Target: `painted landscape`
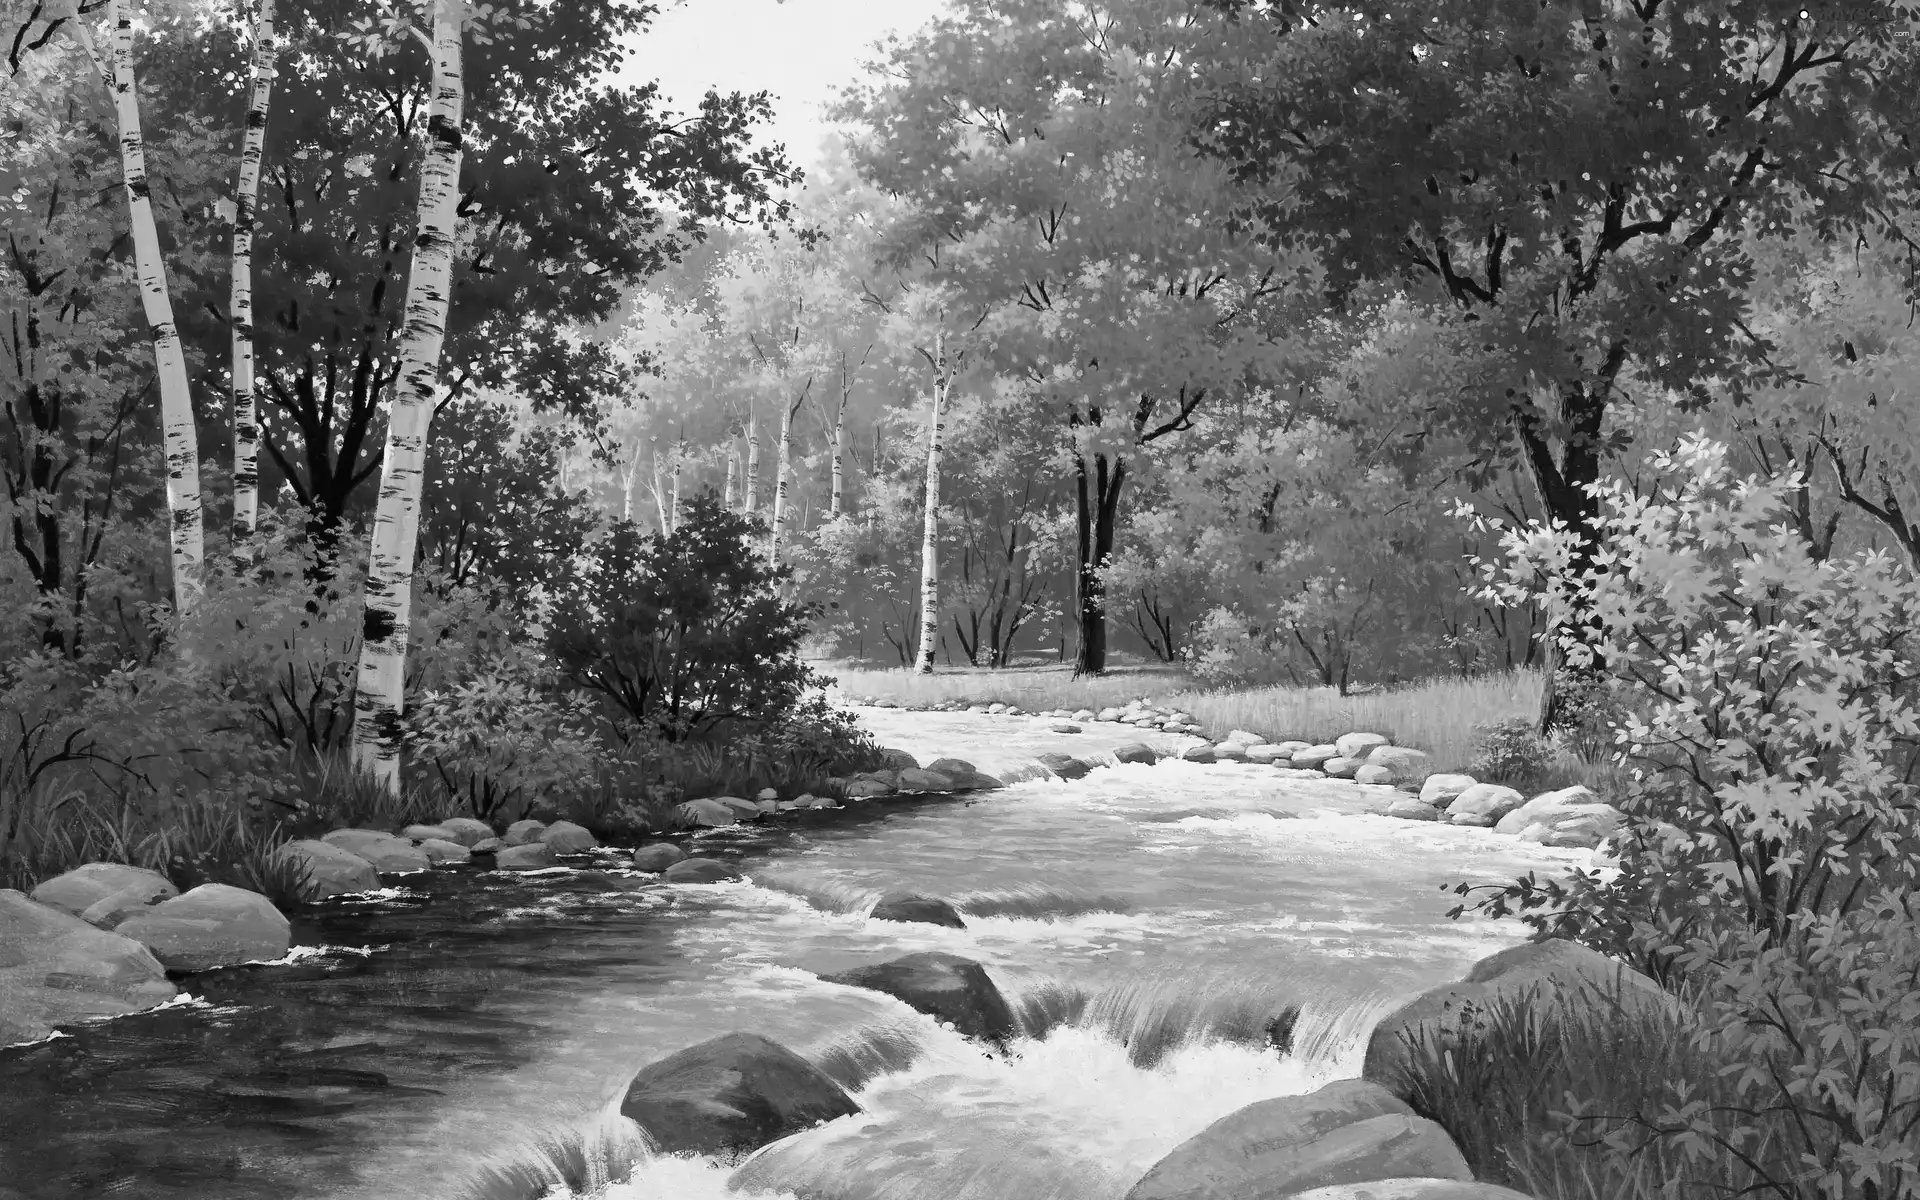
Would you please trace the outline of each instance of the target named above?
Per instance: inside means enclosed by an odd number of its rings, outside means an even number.
[[[0,0],[0,1200],[1920,1200],[1920,6],[1912,0],[677,0]]]

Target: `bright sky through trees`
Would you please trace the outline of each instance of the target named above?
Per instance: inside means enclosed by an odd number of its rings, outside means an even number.
[[[657,78],[668,107],[683,113],[694,111],[705,88],[749,92],[765,89],[773,94],[777,118],[763,135],[765,141],[784,141],[793,160],[804,167],[814,165],[826,126],[822,110],[871,57],[871,44],[891,32],[909,33],[944,7],[939,0],[682,0],[667,4],[643,36],[620,81],[631,85]]]

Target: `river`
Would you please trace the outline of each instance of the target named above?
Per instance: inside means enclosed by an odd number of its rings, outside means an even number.
[[[334,902],[299,913],[288,962],[207,973],[184,982],[191,1000],[0,1054],[0,1200],[137,1196],[145,1200],[468,1198],[490,1170],[538,1176],[552,1146],[588,1144],[605,1200],[710,1200],[726,1194],[727,1167],[703,1160],[653,1159],[614,1107],[636,1068],[690,1044],[735,1029],[761,1032],[809,1057],[856,1065],[861,1114],[798,1136],[770,1160],[785,1189],[860,1200],[1117,1200],[1158,1157],[1211,1121],[1249,1102],[1357,1073],[1368,1029],[1396,1001],[1519,939],[1514,925],[1448,920],[1449,884],[1586,863],[1588,852],[1549,850],[1487,832],[1371,816],[1380,799],[1346,783],[1289,780],[1252,764],[1111,765],[1074,782],[1045,776],[1034,760],[1052,750],[1101,759],[1125,740],[1172,748],[1184,739],[1097,725],[1063,736],[1033,718],[861,709],[880,741],[920,757],[962,756],[1012,785],[969,797],[881,801],[699,835],[696,853],[738,861],[748,882],[674,887],[631,871],[612,849],[578,866],[522,876],[455,868],[401,878],[381,895]],[[995,1057],[886,996],[823,982],[817,976],[917,950],[943,950],[980,960],[1029,1025],[1010,1057]],[[949,899],[964,913],[967,930],[868,920],[875,899],[896,888]]]

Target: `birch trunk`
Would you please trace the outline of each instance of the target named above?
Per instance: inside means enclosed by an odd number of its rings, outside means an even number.
[[[942,404],[946,387],[946,363],[944,338],[936,339],[934,383],[927,468],[922,560],[920,640],[915,671],[922,674],[933,673],[938,638],[939,602],[937,565],[938,513],[942,443]]]
[[[757,415],[750,407],[748,427],[748,450],[744,484],[745,494],[745,513],[750,516],[757,514],[759,458],[759,442],[757,428]]]
[[[843,513],[843,464],[845,444],[845,414],[848,404],[850,385],[844,352],[842,358],[842,376],[839,403],[837,408],[833,436],[831,467],[830,517],[837,520]]]
[[[681,486],[685,453],[685,444],[682,440],[677,446],[673,463],[671,482],[671,498],[670,517],[668,533],[671,534],[677,530],[678,520],[681,510]]]
[[[778,568],[782,536],[786,517],[789,468],[789,454],[792,420],[799,407],[797,400],[794,405],[784,408],[776,459],[776,486],[773,501],[769,550],[769,564],[774,570]]]
[[[728,511],[733,511],[735,502],[737,457],[734,448],[730,445],[727,450],[724,490],[724,505]]]
[[[194,615],[203,591],[204,533],[198,457],[189,381],[181,342],[174,319],[152,211],[133,68],[133,28],[124,0],[112,0],[108,12],[113,29],[110,86],[114,99],[139,290],[154,349],[161,402],[165,459],[167,468],[166,495],[170,518],[173,597],[176,616],[184,620]],[[69,27],[95,66],[105,72],[84,19],[77,16]]]
[[[419,227],[411,261],[400,350],[401,373],[391,402],[381,481],[372,535],[353,735],[354,763],[392,793],[399,793],[404,677],[409,632],[411,587],[426,444],[439,377],[457,222],[458,185],[462,158],[463,83],[461,29],[466,10],[464,0],[435,0],[432,36],[432,97],[418,203]]]
[[[663,486],[657,450],[657,438],[649,439],[652,450],[652,460],[650,468],[650,485],[655,499],[658,529],[660,536],[665,537],[671,533],[666,496]]]
[[[263,0],[255,22],[252,64],[253,86],[246,116],[239,175],[235,193],[230,305],[232,361],[233,489],[232,554],[237,568],[250,562],[253,556],[253,538],[257,527],[258,491],[257,464],[258,446],[257,401],[255,387],[251,260],[264,136],[275,72],[273,0]]]

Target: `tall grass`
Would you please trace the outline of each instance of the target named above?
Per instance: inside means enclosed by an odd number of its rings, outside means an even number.
[[[1077,680],[1068,668],[955,671],[923,676],[900,670],[828,669],[848,696],[875,696],[913,707],[948,702],[1013,704],[1029,711],[1099,709],[1143,698],[1190,714],[1203,729],[1217,736],[1240,728],[1275,740],[1325,742],[1351,731],[1376,732],[1399,744],[1427,751],[1434,771],[1464,771],[1476,754],[1475,727],[1502,719],[1533,716],[1538,710],[1544,676],[1535,671],[1439,679],[1342,697],[1335,688],[1275,686],[1233,691],[1197,689],[1189,676],[1171,667],[1146,667]]]

